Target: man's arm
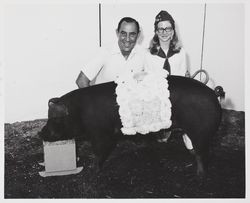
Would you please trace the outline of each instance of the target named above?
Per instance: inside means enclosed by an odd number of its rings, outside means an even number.
[[[76,80],[76,83],[79,88],[82,88],[90,86],[94,84],[95,80],[96,77],[104,65],[106,60],[107,60],[109,53],[109,51],[105,48],[98,48],[98,50],[92,59],[90,60],[86,63],[84,65],[81,69],[81,71]]]
[[[78,88],[82,88],[90,86],[90,81],[85,74],[81,71],[76,80],[76,85],[77,83]]]

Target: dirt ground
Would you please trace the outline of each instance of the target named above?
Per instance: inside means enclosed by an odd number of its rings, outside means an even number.
[[[4,190],[5,198],[245,198],[245,113],[229,110],[223,110],[223,119],[219,130],[216,136],[214,136],[211,148],[211,159],[207,176],[204,182],[200,182],[196,179],[194,158],[189,154],[184,145],[180,135],[174,133],[168,143],[160,143],[153,146],[149,146],[144,143],[136,143],[127,141],[119,143],[115,150],[106,162],[101,173],[94,175],[91,166],[93,156],[90,144],[82,141],[79,144],[79,159],[77,166],[83,166],[83,170],[78,174],[65,176],[49,177],[41,177],[38,172],[45,169],[37,163],[43,162],[43,150],[42,143],[37,134],[46,123],[46,119],[5,124],[5,153]]]

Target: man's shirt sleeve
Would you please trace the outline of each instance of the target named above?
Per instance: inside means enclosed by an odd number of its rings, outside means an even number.
[[[82,71],[87,77],[91,82],[98,74],[100,70],[101,70],[105,63],[105,59],[106,59],[108,55],[108,51],[107,50],[103,48],[99,48],[97,52],[96,52],[94,56],[92,56],[90,60],[83,66]]]

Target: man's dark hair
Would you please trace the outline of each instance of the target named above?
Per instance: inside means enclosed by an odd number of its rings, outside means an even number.
[[[122,22],[124,22],[124,21],[128,23],[135,23],[137,28],[138,34],[140,31],[139,23],[134,19],[130,17],[126,17],[122,18],[118,24],[117,32],[118,30],[118,33],[121,26]]]

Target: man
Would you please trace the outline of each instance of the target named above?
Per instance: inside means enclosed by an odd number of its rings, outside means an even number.
[[[113,81],[117,79],[120,75],[125,73],[126,71],[137,72],[142,70],[144,66],[144,53],[143,49],[139,47],[136,43],[138,38],[140,34],[140,30],[139,23],[134,19],[129,17],[125,17],[120,20],[117,28],[116,33],[118,40],[111,48],[109,47],[101,48],[95,57],[84,66],[77,79],[76,83],[80,89],[88,86],[91,84],[98,84]]]
[[[129,17],[125,17],[120,20],[117,28],[116,33],[118,39],[118,43],[115,43],[113,47],[109,47],[101,48],[95,57],[88,63],[84,66],[77,79],[76,82],[79,88],[82,88],[90,86],[90,84],[98,84],[113,81],[117,79],[121,75],[125,75],[129,72],[136,73],[140,73],[144,70],[145,62],[145,49],[140,48],[136,43],[140,34],[140,30],[139,23],[134,19]],[[161,136],[158,141],[161,142],[163,138]]]

